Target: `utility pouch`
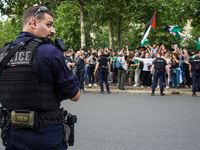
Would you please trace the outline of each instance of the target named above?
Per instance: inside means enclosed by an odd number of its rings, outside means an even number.
[[[12,125],[16,128],[34,129],[39,129],[39,122],[38,113],[34,111],[24,110],[13,110],[11,113],[11,119]]]

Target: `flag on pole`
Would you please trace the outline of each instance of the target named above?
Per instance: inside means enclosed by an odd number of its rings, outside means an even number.
[[[141,46],[143,46],[146,40],[149,33],[150,29],[154,29],[155,31],[156,23],[156,12],[155,10],[154,14],[151,19],[147,26],[143,35],[141,39]]]
[[[149,42],[147,38],[146,40],[145,40],[143,45],[147,45]]]
[[[200,50],[200,36],[199,36],[196,43],[197,49],[198,50]]]
[[[168,25],[163,27],[166,31],[180,39],[183,39],[187,36],[182,33],[178,31],[181,31],[181,28],[176,26],[170,26]]]

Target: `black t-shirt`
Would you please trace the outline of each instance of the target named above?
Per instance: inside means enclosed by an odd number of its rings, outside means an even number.
[[[170,47],[169,51],[170,49],[170,52],[174,51],[174,48]]]

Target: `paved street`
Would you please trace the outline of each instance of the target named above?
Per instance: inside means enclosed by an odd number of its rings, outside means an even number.
[[[148,94],[126,94],[114,93],[110,94],[90,93],[83,93],[81,98],[77,103],[69,101],[69,100],[62,102],[62,106],[66,108],[70,113],[77,115],[78,119],[75,128],[75,144],[73,147],[69,147],[69,150],[199,150],[200,144],[200,120],[199,116],[200,112],[200,97],[193,97],[185,95],[181,96],[176,95],[158,96],[151,96]],[[3,149],[2,143],[0,149]]]
[[[63,104],[70,112],[76,114],[78,118],[78,121],[76,125],[76,130],[75,145],[68,149],[73,150],[134,150],[196,150],[200,148],[200,118],[198,117],[200,113],[200,97],[193,97],[185,95],[183,96],[172,95],[162,96],[155,96],[153,97],[147,94],[110,94],[88,93],[83,93],[81,99],[77,103],[66,101]]]

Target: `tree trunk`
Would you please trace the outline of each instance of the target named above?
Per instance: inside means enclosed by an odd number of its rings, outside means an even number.
[[[85,41],[85,33],[84,20],[84,10],[83,6],[84,8],[83,0],[79,3],[80,5],[81,19],[81,47],[85,47],[86,46]]]
[[[117,26],[118,40],[118,50],[121,51],[121,31],[120,30],[121,26],[121,22],[119,21]]]
[[[109,22],[109,48],[114,50],[114,42],[113,29],[111,22]]]

